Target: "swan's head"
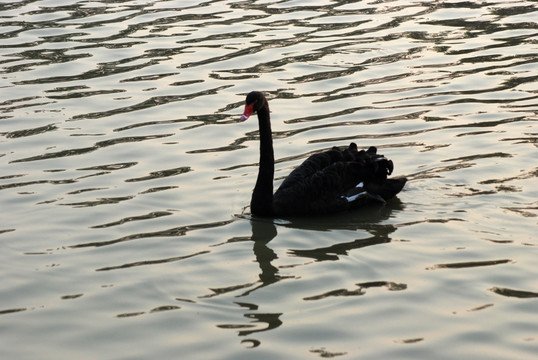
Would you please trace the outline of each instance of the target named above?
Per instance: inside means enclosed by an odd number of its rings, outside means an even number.
[[[252,91],[247,95],[245,103],[245,108],[243,114],[240,119],[242,121],[246,120],[256,111],[263,106],[266,101],[263,93],[256,91]]]

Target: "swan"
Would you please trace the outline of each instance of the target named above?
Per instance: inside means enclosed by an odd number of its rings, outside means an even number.
[[[262,92],[252,91],[246,97],[245,106],[241,121],[247,120],[253,113],[257,113],[259,128],[260,149],[259,170],[250,205],[251,213],[256,216],[267,217],[285,217],[317,215],[334,213],[374,204],[383,204],[401,191],[407,181],[405,177],[386,179],[393,171],[393,162],[382,155],[377,154],[377,149],[373,146],[366,150],[358,151],[357,145],[353,143],[342,149],[336,147],[310,156],[298,167],[294,169],[282,183],[273,195],[274,156],[269,106],[267,99]]]

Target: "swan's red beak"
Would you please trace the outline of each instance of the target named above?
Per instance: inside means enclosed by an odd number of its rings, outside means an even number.
[[[249,105],[245,105],[244,113],[243,114],[240,119],[242,121],[244,121],[248,119],[252,114],[254,110],[254,103],[253,103]]]

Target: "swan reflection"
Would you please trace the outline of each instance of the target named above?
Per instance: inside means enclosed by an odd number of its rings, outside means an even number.
[[[281,275],[278,267],[273,263],[279,258],[269,244],[277,235],[277,227],[289,227],[299,230],[327,231],[340,229],[347,230],[367,230],[372,236],[365,239],[357,239],[324,247],[296,250],[290,249],[286,252],[292,256],[309,258],[317,261],[332,260],[337,260],[339,255],[347,255],[350,250],[390,242],[390,234],[396,230],[395,226],[388,224],[380,224],[391,216],[392,211],[404,209],[398,199],[394,199],[385,206],[375,207],[329,217],[301,218],[289,220],[252,217],[248,217],[252,231],[251,239],[255,259],[259,267],[258,281],[227,288],[228,293],[232,287],[235,290],[250,288],[236,296],[240,298],[246,298],[257,290],[276,283],[284,279],[297,279],[295,275]],[[247,311],[242,315],[250,321],[248,323],[224,324],[216,325],[220,328],[233,329],[238,332],[238,336],[243,337],[259,332],[263,332],[277,328],[283,324],[281,319],[282,313],[272,313],[260,312],[258,305],[248,302],[233,302]],[[399,284],[389,281],[372,281],[356,284],[357,288],[349,291],[343,295],[364,295],[366,288],[377,287],[384,287],[390,290],[402,290],[406,288],[406,284]],[[339,296],[343,294],[342,288],[331,292],[309,297],[302,297],[306,301],[317,300],[333,296]],[[240,342],[254,348],[260,344],[259,340],[248,338]],[[212,289],[216,295],[216,289]]]
[[[326,231],[335,230],[365,230],[370,233],[371,237],[352,240],[348,242],[338,243],[325,247],[317,247],[310,249],[289,249],[287,253],[294,256],[312,258],[318,261],[331,260],[337,260],[339,255],[347,255],[350,250],[357,249],[378,244],[389,243],[391,239],[390,234],[396,230],[396,226],[389,224],[381,224],[382,221],[389,219],[394,210],[402,210],[404,206],[397,197],[384,206],[371,207],[337,215],[311,218],[297,218],[289,220],[260,218],[254,217],[250,219],[254,255],[261,271],[259,277],[261,284],[245,292],[239,296],[246,296],[256,290],[287,278],[294,278],[294,276],[283,276],[279,274],[279,269],[271,263],[279,257],[267,244],[277,236],[277,225],[302,230]]]

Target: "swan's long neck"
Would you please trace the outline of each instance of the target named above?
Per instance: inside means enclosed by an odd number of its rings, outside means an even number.
[[[251,210],[252,214],[262,216],[269,216],[273,214],[273,187],[274,165],[274,157],[272,141],[272,135],[268,105],[265,100],[265,104],[257,110],[259,126],[260,146],[260,152],[259,171],[256,183],[251,200]]]

